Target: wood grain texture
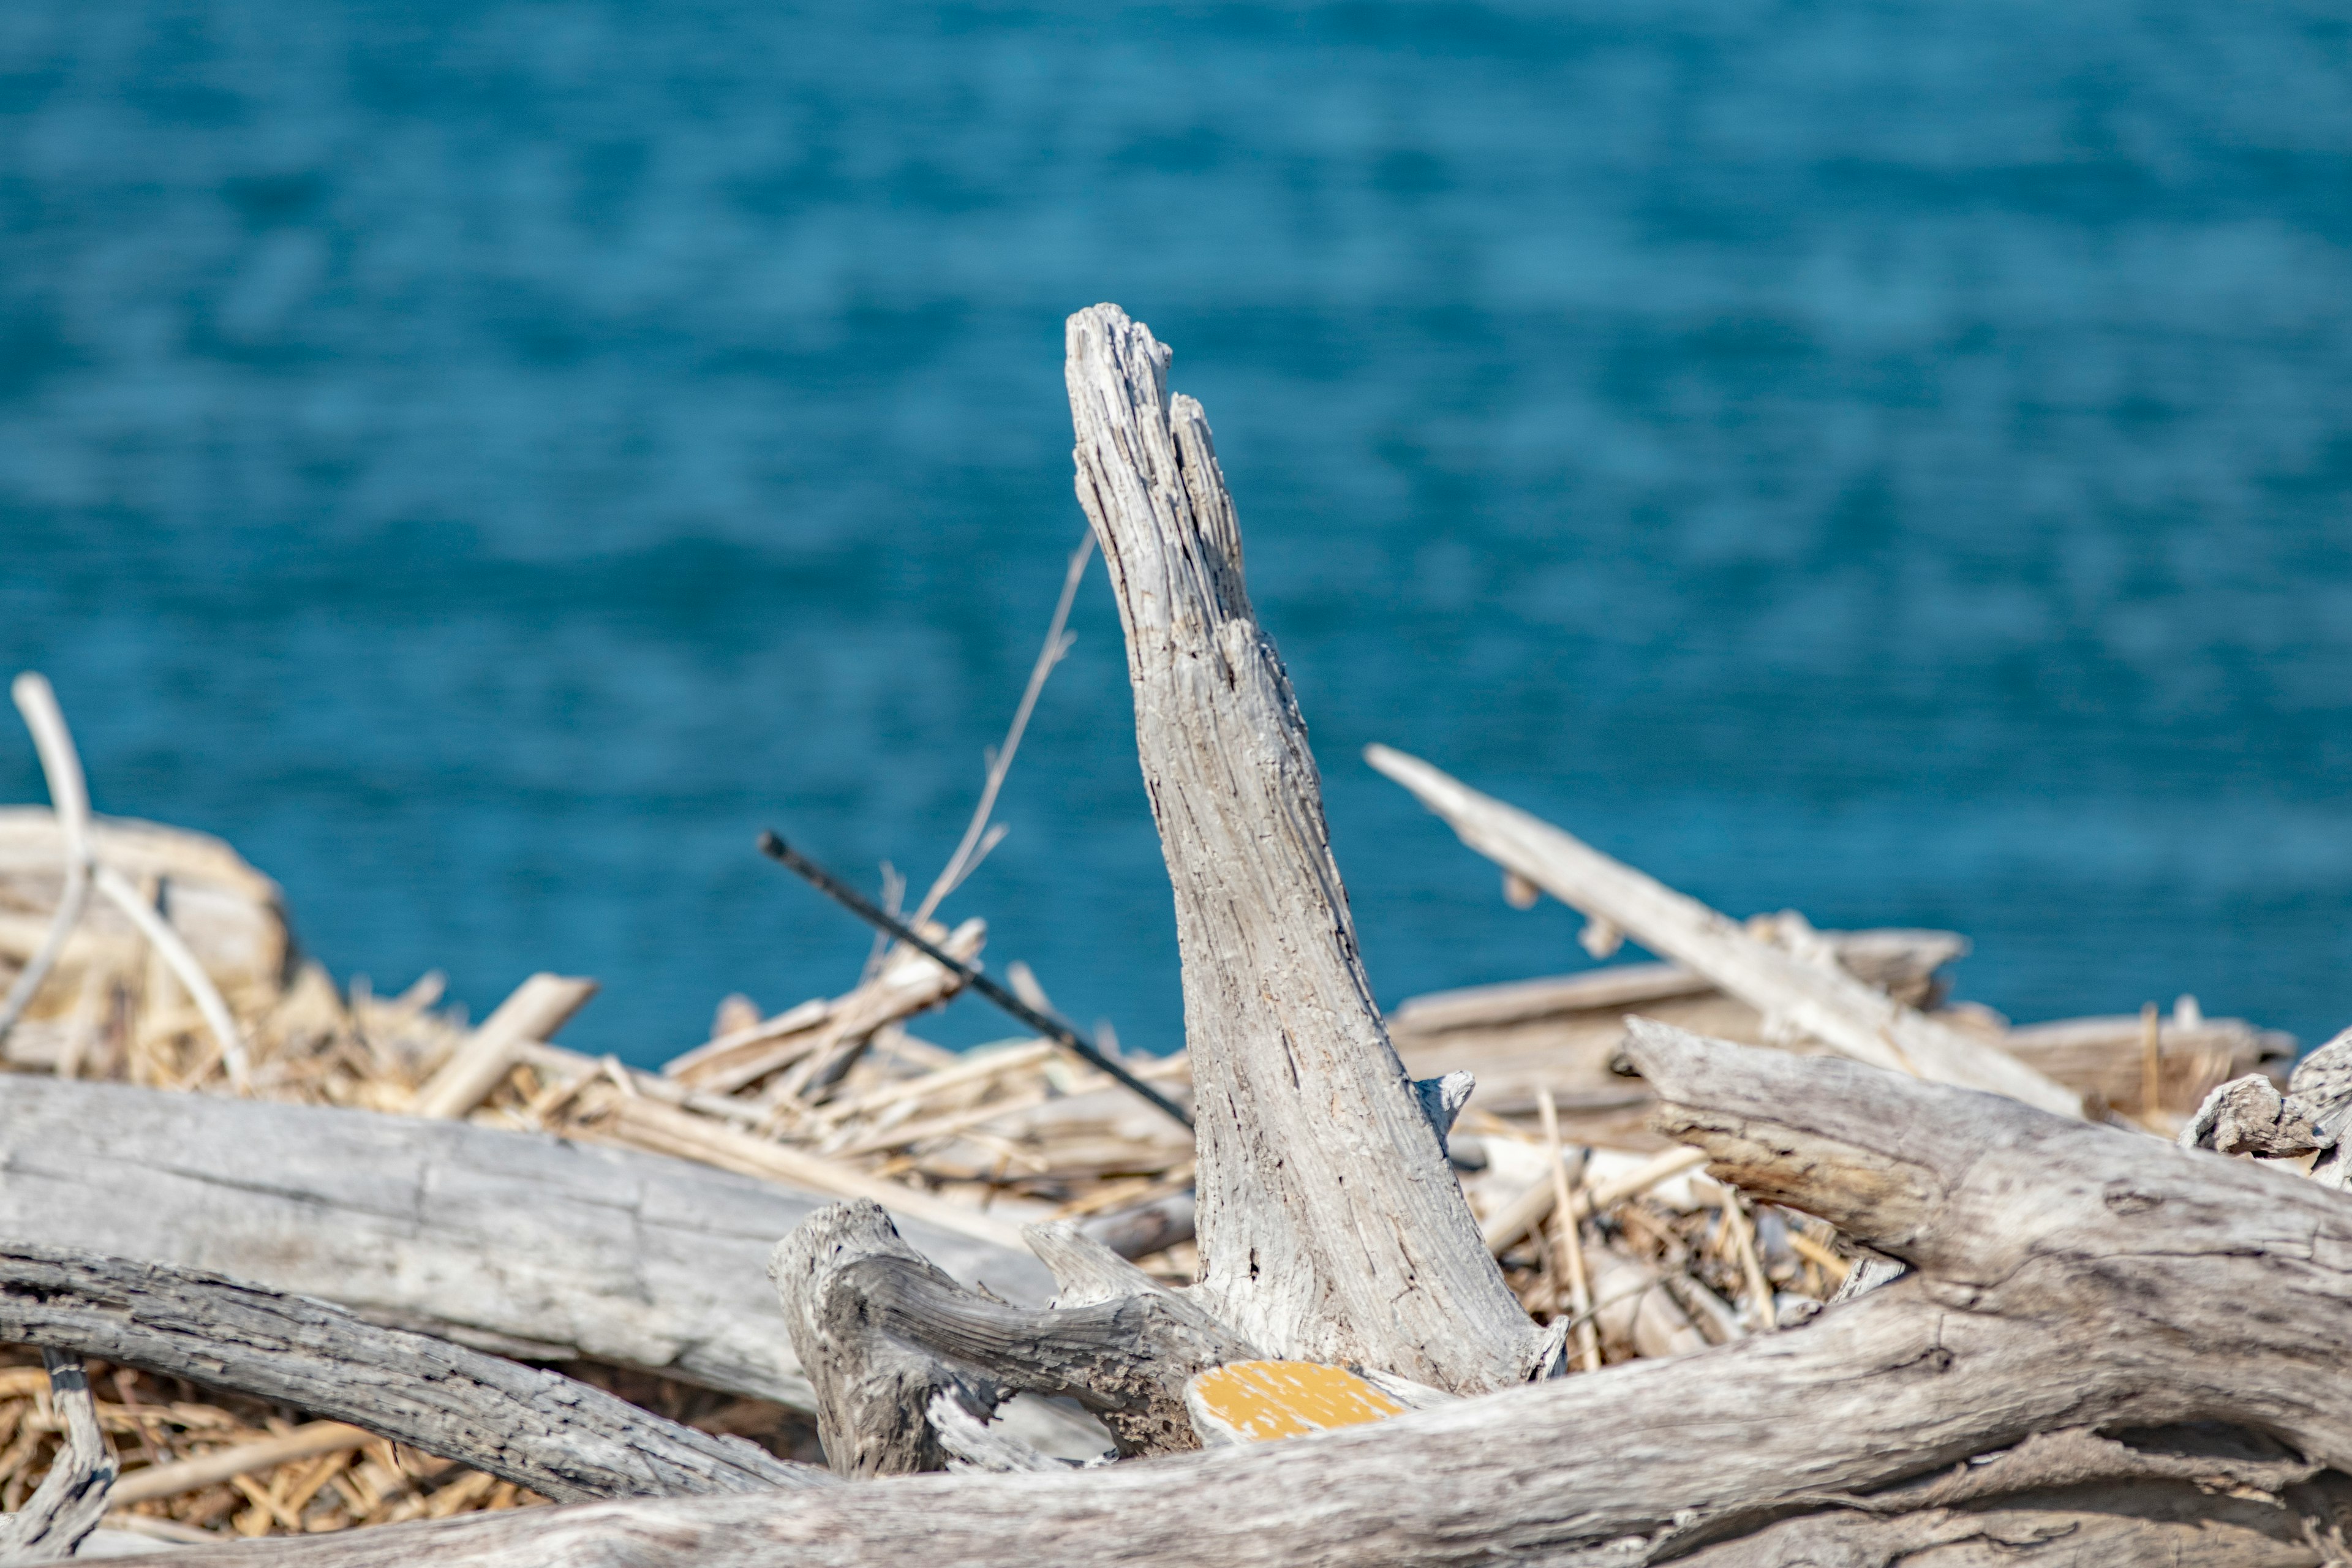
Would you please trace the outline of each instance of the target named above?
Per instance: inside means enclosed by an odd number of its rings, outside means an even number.
[[[1530,815],[1477,792],[1418,759],[1380,745],[1365,752],[1372,766],[1404,786],[1457,832],[1465,844],[1585,913],[1608,921],[1654,952],[1685,964],[1767,1016],[1857,1060],[1941,1082],[1999,1092],[2057,1114],[2081,1115],[2081,1097],[1997,1047],[1904,1005],[1828,960],[1815,962],[1752,936],[1733,921]]]
[[[2352,1403],[2339,1350],[2352,1326],[2352,1199],[2284,1171],[2046,1114],[2006,1098],[1938,1086],[1846,1061],[1706,1041],[1656,1026],[1636,1028],[1627,1049],[1665,1101],[1668,1126],[1706,1147],[1718,1175],[1830,1218],[1914,1271],[1800,1328],[1670,1360],[1637,1362],[1304,1439],[1062,1474],[912,1477],[822,1492],[599,1505],[216,1554],[216,1563],[514,1565],[530,1563],[866,1567],[918,1557],[982,1568],[1049,1561],[1074,1568],[1150,1561],[1237,1568],[1284,1563],[1617,1565],[1658,1562],[1755,1533],[1785,1514],[1852,1511],[1856,1497],[1900,1510],[1895,1488],[2051,1432],[2215,1423],[2272,1433],[2299,1462],[2337,1472],[2352,1465]],[[2340,1531],[2340,1515],[2300,1502],[2319,1531]],[[2086,1548],[2034,1561],[2112,1563]]]
[[[1064,1287],[1051,1310],[1026,1308],[988,1299],[963,1288],[908,1246],[877,1205],[856,1200],[821,1211],[778,1246],[772,1268],[796,1351],[814,1376],[822,1440],[834,1470],[845,1476],[898,1475],[943,1468],[950,1456],[928,1414],[935,1398],[947,1394],[977,1417],[988,1417],[1009,1389],[1074,1398],[1102,1419],[1124,1454],[1162,1453],[1197,1447],[1183,1403],[1185,1380],[1205,1367],[1255,1353],[1247,1342],[1067,1225],[1040,1231],[1040,1247]]]
[[[1066,373],[1076,434],[1076,492],[1102,549],[1124,627],[1141,768],[1173,887],[1199,1150],[1200,1296],[1213,1316],[1276,1355],[1366,1363],[1459,1392],[1502,1387],[1528,1376],[1544,1338],[1505,1286],[1385,1031],[1360,959],[1344,889],[1328,843],[1317,769],[1286,672],[1247,598],[1238,525],[1200,404],[1168,390],[1169,350],[1114,305],[1077,312],[1067,323]]]
[[[827,1198],[661,1156],[445,1121],[0,1075],[0,1234],[17,1240],[196,1268],[333,1302],[372,1321],[423,1330],[500,1354],[620,1363],[813,1412],[813,1395],[781,1324],[764,1271],[771,1248]],[[907,1220],[904,1233],[949,1272],[1012,1300],[1044,1302],[1054,1286],[1034,1258]]]
[[[17,1243],[0,1243],[0,1342],[37,1344],[121,1363],[285,1404],[360,1427],[508,1479],[560,1501],[614,1497],[692,1495],[831,1483],[830,1473],[773,1458],[752,1444],[695,1431],[583,1383],[421,1334],[370,1324],[330,1305],[206,1273]]]

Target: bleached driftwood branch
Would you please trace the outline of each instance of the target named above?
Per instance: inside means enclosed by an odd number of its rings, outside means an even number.
[[[33,738],[64,846],[63,881],[59,898],[39,944],[0,1000],[0,1043],[4,1043],[55,965],[88,903],[92,862],[89,846],[89,809],[85,777],[48,681],[37,672],[25,670],[12,681],[12,696]]]
[[[774,1458],[754,1445],[684,1427],[586,1384],[417,1333],[375,1326],[322,1302],[203,1272],[16,1243],[0,1243],[0,1341],[100,1357],[292,1405],[481,1469],[559,1500],[761,1490],[829,1483],[829,1472]]]
[[[2352,1200],[2282,1169],[2198,1152],[1853,1063],[1706,1041],[1658,1026],[1636,1026],[1627,1051],[1664,1098],[1663,1125],[1708,1150],[1716,1175],[1822,1215],[1914,1272],[1801,1327],[1671,1360],[1636,1362],[1302,1440],[1056,1474],[911,1477],[822,1492],[587,1506],[279,1546],[266,1560],[298,1568],[399,1563],[498,1568],[556,1560],[706,1568],[876,1568],[913,1556],[986,1568],[1050,1560],[1076,1568],[1171,1559],[1207,1568],[1338,1563],[1635,1564],[1709,1550],[1709,1567],[1809,1560],[1777,1552],[1795,1535],[1868,1534],[1873,1521],[1997,1503],[1910,1484],[1974,1458],[2016,1466],[2018,1511],[2042,1515],[2000,1561],[2030,1564],[2119,1563],[2112,1516],[2033,1467],[2030,1438],[2091,1429],[2126,1437],[2137,1457],[2111,1468],[2227,1476],[2221,1459],[2176,1463],[2197,1433],[2168,1438],[2161,1429],[2210,1422],[2283,1443],[2270,1514],[2250,1525],[2230,1498],[2137,1517],[2128,1532],[2139,1561],[2316,1564],[2322,1547],[2283,1548],[2279,1536],[2338,1541],[2347,1521],[2336,1473],[2352,1467],[2352,1385],[2338,1352],[2352,1318]],[[261,1549],[236,1547],[211,1561],[262,1563]],[[1811,1561],[1885,1563],[1821,1552]]]
[[[2058,1114],[2080,1115],[2081,1097],[1987,1042],[1963,1034],[1894,1000],[1828,961],[1818,962],[1759,940],[1718,912],[1599,852],[1549,823],[1469,788],[1420,759],[1375,744],[1365,752],[1373,767],[1404,786],[1456,831],[1465,844],[1578,910],[1619,928],[1649,950],[1685,964],[1762,1013],[1853,1059],[1947,1083],[1998,1092]]]
[[[1174,890],[1199,1145],[1197,1299],[1214,1319],[1272,1353],[1370,1365],[1454,1391],[1486,1391],[1526,1379],[1545,1340],[1505,1285],[1384,1028],[1360,960],[1344,889],[1329,847],[1317,770],[1286,671],[1245,592],[1239,528],[1200,404],[1168,389],[1169,350],[1114,305],[1097,305],[1069,319],[1065,368],[1076,432],[1076,492],[1101,546],[1124,627],[1141,766]]]

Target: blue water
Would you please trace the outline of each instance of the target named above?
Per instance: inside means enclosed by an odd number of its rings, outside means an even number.
[[[1374,739],[1420,752],[1734,913],[1799,906],[1819,924],[1924,923],[1972,933],[1961,990],[2021,1018],[2122,1009],[2179,994],[2317,1038],[2352,1017],[2352,33],[2339,5],[1757,2],[1182,6],[309,0],[13,0],[0,10],[0,663],[47,670],[79,726],[100,808],[208,828],[283,880],[310,949],[386,989],[437,966],[478,1013],[533,968],[597,974],[607,989],[565,1037],[647,1061],[696,1038],[728,990],[777,1007],[854,979],[866,935],[750,848],[768,824],[872,882],[884,858],[925,882],[954,843],[1077,535],[1058,353],[1066,311],[1116,299],[1175,346],[1177,384],[1204,399],[1242,510],[1254,595],[1298,683],[1375,985],[1383,996],[1580,966],[1568,912],[1508,910],[1491,872],[1357,756]],[[1097,566],[1003,807],[1013,834],[948,912],[989,917],[992,961],[1025,957],[1067,1012],[1155,1049],[1181,1033],[1170,900],[1138,775],[1115,617]],[[38,798],[29,746],[1,738],[0,799]],[[1005,1032],[964,1003],[929,1027],[959,1043]]]

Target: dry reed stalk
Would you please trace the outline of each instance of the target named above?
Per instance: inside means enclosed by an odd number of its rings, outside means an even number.
[[[1538,1087],[1538,1104],[1544,1135],[1547,1164],[1554,1193],[1553,1226],[1559,1238],[1580,1364],[1586,1372],[1598,1371],[1602,1364],[1597,1330],[1591,1320],[1592,1299],[1585,1264],[1580,1223],[1572,1192],[1575,1184],[1563,1157],[1556,1107],[1549,1085]],[[1556,1289],[1552,1310],[1559,1313]],[[1581,1173],[1582,1161],[1580,1157],[1578,1175]]]

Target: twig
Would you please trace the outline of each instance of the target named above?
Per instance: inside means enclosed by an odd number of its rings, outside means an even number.
[[[118,1482],[110,1501],[122,1505],[163,1499],[291,1462],[331,1453],[343,1453],[373,1440],[375,1435],[360,1426],[334,1421],[318,1421],[295,1428],[290,1432],[208,1454],[135,1471]]]
[[[1740,1270],[1750,1300],[1752,1326],[1760,1332],[1776,1327],[1773,1292],[1764,1275],[1756,1249],[1753,1231],[1736,1191],[1729,1184],[1717,1182],[1725,1235]]]
[[[42,1354],[57,1413],[63,1418],[68,1440],[37,1489],[20,1509],[0,1520],[0,1562],[12,1564],[48,1562],[68,1558],[103,1517],[118,1465],[102,1434],[80,1356],[47,1347]]]
[[[907,924],[919,930],[947,895],[966,879],[1003,835],[1001,826],[991,833],[990,819],[997,798],[1039,696],[1053,668],[1067,652],[1073,639],[1065,630],[1076,594],[1096,544],[1091,529],[1071,555],[1052,620],[1013,721],[1001,745],[989,754],[987,773],[980,801],[955,851]]]
[[[0,1039],[4,1039],[58,957],[92,889],[117,905],[158,952],[190,994],[218,1043],[234,1087],[242,1094],[249,1089],[248,1058],[243,1037],[215,986],[179,936],[121,874],[96,863],[89,846],[89,802],[85,777],[69,730],[49,683],[37,672],[26,671],[12,683],[12,694],[33,735],[67,847],[68,881],[42,946],[0,1005]]]
[[[1549,1084],[1540,1084],[1537,1090],[1538,1106],[1546,1142],[1549,1173],[1554,1194],[1553,1221],[1561,1241],[1571,1310],[1576,1315],[1575,1331],[1582,1370],[1597,1373],[1601,1364],[1597,1331],[1591,1316],[1593,1309],[1581,1244],[1580,1226],[1562,1152],[1556,1107]],[[1559,1310],[1555,1291],[1554,1311]]]
[[[12,696],[32,735],[64,842],[66,879],[44,940],[0,1002],[0,1042],[4,1042],[53,968],[87,905],[91,864],[88,830],[89,812],[85,777],[51,686],[39,672],[20,672],[12,684]]]
[[[518,986],[415,1093],[410,1113],[426,1118],[453,1119],[469,1114],[509,1074],[517,1059],[516,1047],[521,1040],[547,1040],[595,995],[599,987],[593,980],[541,973],[532,974]]]
[[[1659,1184],[1706,1163],[1707,1153],[1695,1146],[1684,1145],[1664,1151],[1642,1166],[1616,1179],[1584,1189],[1576,1194],[1579,1218],[1602,1213]],[[1485,1223],[1481,1232],[1491,1254],[1499,1257],[1522,1236],[1529,1233],[1549,1215],[1557,1197],[1548,1176],[1538,1180]]]
[[[1190,1115],[1121,1064],[1108,1057],[1067,1024],[1033,1008],[980,970],[959,961],[786,843],[772,831],[765,831],[758,841],[761,850],[868,922],[929,957],[1007,1013],[1047,1038],[1055,1040],[1191,1130],[1193,1123]]]
[[[233,1086],[241,1095],[250,1089],[248,1058],[243,1037],[217,988],[180,936],[127,879],[109,866],[95,866],[90,873],[95,889],[119,908],[155,949],[191,996],[218,1044]]]

